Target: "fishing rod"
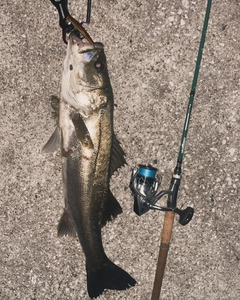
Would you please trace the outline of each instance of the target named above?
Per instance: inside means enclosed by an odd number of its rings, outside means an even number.
[[[188,130],[197,83],[198,77],[206,35],[210,13],[212,0],[208,0],[199,48],[191,90],[182,134],[176,166],[173,173],[169,189],[157,193],[161,182],[161,176],[156,173],[159,170],[149,165],[140,165],[132,170],[130,185],[130,188],[134,197],[134,211],[139,217],[151,209],[165,211],[165,214],[158,260],[151,300],[158,300],[160,296],[164,272],[171,238],[175,213],[180,216],[179,223],[184,226],[190,222],[194,214],[194,210],[191,206],[183,210],[177,208],[177,202],[178,192],[181,180],[181,169]],[[168,195],[167,207],[162,207],[156,204],[157,201],[165,195]]]

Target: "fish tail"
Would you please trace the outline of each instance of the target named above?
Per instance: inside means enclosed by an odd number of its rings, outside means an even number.
[[[103,293],[104,289],[121,290],[125,290],[136,284],[136,281],[125,271],[116,265],[107,258],[104,262],[98,269],[92,270],[86,266],[87,272],[87,283],[88,293],[90,298],[95,298]]]

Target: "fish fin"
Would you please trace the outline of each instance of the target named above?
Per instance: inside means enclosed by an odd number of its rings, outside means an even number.
[[[59,127],[56,127],[55,131],[53,133],[48,141],[44,146],[42,149],[42,152],[48,153],[49,152],[53,152],[57,150],[60,146],[61,137],[60,136],[60,131]]]
[[[110,176],[113,175],[113,174],[117,169],[121,167],[125,164],[127,164],[124,155],[125,157],[125,154],[123,150],[120,145],[120,143],[117,138],[115,134],[113,134],[113,139],[111,156],[110,167]]]
[[[135,279],[131,277],[128,273],[116,265],[112,262],[106,257],[106,258],[100,267],[96,269],[91,270],[86,263],[87,277],[87,286],[89,297],[93,298],[97,297],[103,293],[104,289],[121,290],[125,290],[136,284]]]
[[[77,137],[80,142],[86,147],[90,149],[93,149],[93,143],[88,130],[85,123],[80,115],[81,114],[76,113],[71,116],[76,132]]]
[[[58,237],[66,236],[75,237],[76,237],[76,230],[71,217],[69,215],[67,211],[65,209],[64,211],[59,222],[58,227]]]
[[[107,198],[105,211],[103,215],[101,225],[102,227],[106,225],[107,222],[112,220],[116,218],[117,216],[118,215],[122,213],[122,209],[120,205],[110,190],[109,189]]]

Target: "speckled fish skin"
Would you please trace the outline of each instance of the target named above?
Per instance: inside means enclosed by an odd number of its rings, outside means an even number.
[[[126,272],[117,266],[108,259],[103,248],[101,233],[101,228],[109,221],[116,217],[122,210],[119,204],[109,189],[109,179],[114,172],[125,163],[124,153],[119,144],[113,132],[113,95],[107,69],[105,54],[101,43],[87,44],[82,42],[75,33],[71,33],[69,38],[67,54],[64,64],[61,97],[59,107],[59,126],[45,147],[45,151],[56,149],[54,144],[61,142],[61,154],[63,178],[65,205],[65,209],[58,227],[58,236],[66,235],[75,236],[76,232],[86,257],[86,266],[89,297],[93,298],[98,296],[106,289],[114,289],[123,290],[135,285],[136,281]]]

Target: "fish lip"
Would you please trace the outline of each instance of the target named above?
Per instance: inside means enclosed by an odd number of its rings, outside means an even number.
[[[91,45],[83,45],[82,48],[79,48],[78,53],[81,54],[95,51],[97,54],[97,48],[96,50],[93,46],[92,48]]]
[[[92,45],[90,44],[85,44],[79,45],[79,48],[78,53],[80,54],[89,52],[96,51],[96,53],[102,50],[103,48],[103,44],[99,42],[93,44]]]

